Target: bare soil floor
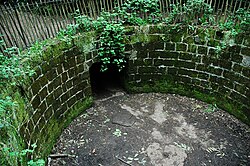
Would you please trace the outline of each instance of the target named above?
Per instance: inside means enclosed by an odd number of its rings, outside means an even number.
[[[64,165],[71,166],[183,166],[233,166],[250,165],[250,128],[242,123],[226,112],[210,105],[194,99],[172,94],[160,94],[156,93],[142,94],[126,94],[124,91],[109,91],[97,96],[93,107],[73,121],[68,128],[66,128],[52,151],[57,157],[53,156],[49,157],[49,165],[54,166]],[[57,158],[60,153],[66,155],[66,157]]]

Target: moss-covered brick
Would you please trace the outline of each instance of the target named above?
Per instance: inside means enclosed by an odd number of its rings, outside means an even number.
[[[147,66],[151,66],[153,63],[153,59],[151,58],[146,58],[148,59],[143,59],[144,65]]]
[[[66,83],[66,85],[67,89],[71,89],[71,88],[73,85],[73,81],[72,80],[68,80]]]
[[[203,64],[197,64],[196,66],[196,70],[201,71],[207,71],[207,65]]]
[[[186,68],[191,69],[195,69],[195,63],[191,62],[183,61],[177,61],[175,65],[175,67]]]
[[[174,51],[175,49],[175,43],[166,42],[165,46],[165,50],[169,50]]]
[[[36,125],[39,119],[42,115],[43,111],[42,111],[39,109],[38,108],[32,116],[32,120],[33,120]],[[31,131],[32,131],[32,130],[31,129]]]
[[[84,79],[88,79],[89,77],[90,76],[88,71],[85,72],[80,74],[78,74],[79,78],[83,80]]]
[[[42,70],[42,74],[46,74],[46,72],[48,72],[51,68],[51,67],[47,62],[43,62],[41,66]]]
[[[45,100],[48,106],[49,106],[54,102],[54,98],[53,93],[52,93],[48,95]]]
[[[197,77],[198,72],[191,70],[183,69],[179,69],[178,72],[179,75],[186,75],[192,77]]]
[[[223,71],[221,68],[215,68],[211,66],[210,65],[207,69],[208,72],[216,75],[221,76]]]
[[[41,87],[38,81],[35,81],[31,86],[31,88],[33,95],[36,95],[39,91]]]
[[[57,74],[61,74],[63,72],[63,68],[62,65],[60,65],[56,67]]]
[[[63,94],[63,91],[61,87],[57,87],[59,88],[55,89],[53,93],[54,99],[56,99]]]
[[[237,53],[234,53],[231,58],[232,61],[239,63],[241,63],[243,59],[243,56]]]
[[[84,90],[85,96],[91,96],[92,94],[92,90],[90,86],[86,87]]]
[[[187,44],[181,43],[177,43],[176,46],[176,51],[183,51],[183,52],[187,51]]]
[[[210,74],[204,73],[199,72],[197,76],[199,79],[208,80],[209,79],[209,75]]]
[[[239,103],[249,104],[249,99],[243,95],[240,94],[240,93],[233,91],[230,96],[237,101],[241,102]]]
[[[204,46],[198,46],[198,54],[200,54],[207,55],[208,49],[208,47]]]
[[[233,71],[239,73],[243,72],[242,71],[242,66],[238,64],[235,63],[233,66]]]
[[[160,55],[160,58],[165,58],[178,59],[178,58],[180,54],[181,53],[176,52],[172,52],[166,51],[164,53],[163,51]]]
[[[194,42],[194,38],[191,36],[187,36],[189,37],[184,37],[183,41],[184,43],[193,44]]]
[[[216,60],[218,61],[214,61],[214,65],[216,65],[220,67],[224,68],[228,70],[231,70],[232,66],[232,62],[231,61],[223,60]]]
[[[173,67],[168,67],[167,72],[169,75],[176,75],[176,74],[178,70],[177,68]]]
[[[84,96],[84,92],[83,91],[79,91],[76,93],[76,97],[78,101],[79,100],[83,98]]]
[[[178,33],[172,33],[170,40],[173,42],[181,42],[183,34],[180,32],[176,32]]]
[[[154,73],[156,69],[156,67],[139,67],[138,70],[139,75],[140,74],[147,73]]]
[[[250,47],[242,47],[241,50],[241,54],[245,55],[250,56]]]
[[[250,68],[248,67],[242,67],[242,72],[243,76],[244,76],[248,78],[250,78]]]
[[[182,82],[186,84],[191,83],[191,78],[187,76],[178,76],[178,81]]]
[[[69,78],[77,76],[76,75],[76,68],[72,68],[68,70],[68,74]]]
[[[210,75],[210,79],[209,79],[212,83],[216,83],[220,85],[223,85],[224,82],[227,81],[226,79],[221,77],[217,76]]]
[[[66,82],[68,80],[68,76],[67,72],[63,72],[61,75],[61,77],[62,83]]]
[[[45,74],[45,77],[50,81],[51,81],[57,76],[56,69],[54,68],[52,69]]]
[[[41,66],[37,66],[34,68],[35,74],[33,76],[34,81],[35,80],[42,74],[42,70]]]
[[[217,54],[216,49],[214,48],[209,48],[208,51],[209,49],[208,54],[208,55],[213,56]]]
[[[52,105],[52,107],[55,113],[57,111],[61,104],[60,100],[58,99],[60,98],[56,99],[55,99]]]
[[[154,42],[152,43],[151,41],[150,43],[146,43],[145,46],[144,50],[146,48],[148,49],[146,50],[152,51],[160,49],[163,50],[164,48],[164,42]]]
[[[37,80],[39,82],[40,86],[40,87],[44,87],[48,82],[48,80],[46,76],[47,75],[44,75]]]
[[[175,66],[173,65],[177,62],[175,60],[161,59],[154,59],[154,65],[157,66],[162,66],[160,65],[169,66]]]
[[[48,87],[48,90],[50,94],[54,89],[53,83],[51,82],[50,82],[47,87]]]
[[[68,92],[63,93],[60,98],[61,98],[62,103],[64,103],[69,99],[70,95],[70,91],[66,91]]]
[[[179,55],[179,59],[186,60],[192,60],[193,56],[192,54],[186,53],[180,53]]]
[[[45,87],[43,87],[40,91],[38,95],[43,99],[44,98],[48,95],[48,89],[45,85]]]
[[[140,58],[147,58],[148,56],[148,52],[145,48],[144,50],[141,50],[137,52],[137,57]]]
[[[33,108],[35,109],[40,105],[41,101],[39,96],[35,96],[35,97],[31,102]]]
[[[192,53],[196,53],[197,49],[198,46],[193,44],[189,44],[188,46],[188,50],[187,51]]]
[[[201,61],[203,56],[198,54],[191,54],[192,56],[192,61],[194,62],[201,63]]]
[[[219,55],[221,59],[227,60],[230,61],[231,59],[231,55],[233,54],[228,51],[225,51],[223,52]]]
[[[75,56],[81,54],[80,50],[76,47],[74,47],[70,49],[65,51],[64,54],[66,60],[74,59]]]
[[[245,94],[246,90],[246,86],[239,84],[235,83],[234,88],[234,90],[241,94]]]
[[[62,84],[61,79],[60,75],[59,77],[58,75],[52,82],[52,84],[54,88],[54,89],[58,87],[58,86]]]

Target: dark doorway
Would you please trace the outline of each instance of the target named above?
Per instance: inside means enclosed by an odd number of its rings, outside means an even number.
[[[94,96],[100,96],[105,94],[105,96],[112,93],[117,91],[121,91],[123,88],[122,89],[122,84],[124,76],[124,72],[123,71],[119,72],[117,67],[115,65],[111,64],[108,69],[104,72],[101,72],[101,63],[94,63],[90,68],[90,78],[92,91]]]

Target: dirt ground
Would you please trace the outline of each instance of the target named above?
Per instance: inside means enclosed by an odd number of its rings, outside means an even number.
[[[172,94],[160,94],[156,93],[142,94],[128,94],[119,90],[115,90],[99,95],[96,99],[93,107],[73,121],[60,137],[49,158],[49,166],[56,166],[64,165],[71,166],[183,166],[250,166],[250,128],[237,120],[226,112],[213,106],[194,99]]]

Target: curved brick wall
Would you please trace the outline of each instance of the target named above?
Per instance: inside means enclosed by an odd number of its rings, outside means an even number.
[[[28,122],[23,125],[20,132],[29,147],[34,143],[38,144],[37,151],[37,157],[45,157],[50,153],[51,149],[57,138],[61,133],[62,129],[68,125],[73,119],[87,108],[91,106],[92,101],[89,71],[89,67],[93,62],[94,57],[96,53],[94,52],[83,52],[76,46],[65,47],[59,44],[51,47],[57,51],[49,50],[43,53],[51,55],[50,59],[35,67],[36,74],[32,79],[32,83],[27,89],[30,106],[32,107]]]
[[[126,70],[125,89],[131,92],[150,92],[177,93],[197,98],[211,103],[215,103],[220,107],[230,112],[250,125],[250,39],[249,35],[240,36],[235,40],[236,44],[219,56],[215,53],[216,47],[223,36],[223,34],[214,30],[207,31],[210,35],[210,40],[204,36],[205,30],[201,29],[195,34],[185,29],[179,32],[173,31],[166,27],[162,26],[147,26],[143,27],[127,27],[127,37],[129,42],[126,46],[126,52],[129,62]],[[31,84],[26,89],[31,108],[29,120],[24,124],[20,131],[28,146],[34,143],[38,144],[37,153],[37,157],[45,157],[49,154],[52,147],[63,128],[67,126],[73,119],[92,104],[89,68],[96,60],[96,50],[93,44],[94,35],[89,34],[88,38],[83,35],[78,41],[74,41],[75,45],[69,45],[57,44],[53,45],[46,50],[44,54],[47,55],[43,63],[36,66],[36,74],[33,79]]]
[[[197,98],[211,103],[215,103],[220,107],[228,111],[249,124],[250,120],[250,39],[249,34],[243,34],[236,38],[234,46],[229,47],[226,51],[219,55],[216,54],[216,47],[223,37],[223,32],[212,30],[208,31],[200,28],[198,33],[189,32],[185,28],[179,32],[173,30],[168,33],[169,28],[165,27],[149,26],[151,27],[145,27],[135,34],[130,34],[129,37],[133,44],[132,49],[128,48],[129,63],[128,70],[128,82],[126,88],[132,92],[166,92],[177,93]],[[206,39],[204,33],[210,34],[210,39]],[[134,31],[132,27],[130,32]]]

